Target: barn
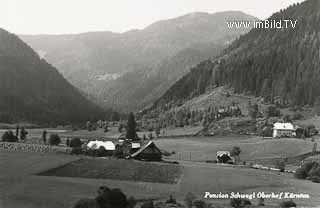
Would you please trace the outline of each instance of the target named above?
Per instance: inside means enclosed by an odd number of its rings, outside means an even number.
[[[155,144],[153,141],[149,141],[146,145],[142,147],[136,152],[131,155],[130,158],[133,158],[138,160],[155,161],[161,161],[162,159],[162,154],[160,150]]]

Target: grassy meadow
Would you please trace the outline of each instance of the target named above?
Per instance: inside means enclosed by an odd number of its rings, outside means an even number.
[[[41,207],[56,208],[69,207],[80,198],[95,197],[97,188],[102,185],[121,189],[129,196],[131,195],[139,199],[151,198],[165,200],[171,194],[181,201],[189,191],[202,198],[206,191],[213,193],[237,191],[244,193],[263,191],[268,192],[274,192],[287,191],[297,193],[301,192],[311,194],[311,200],[294,200],[301,206],[314,206],[320,204],[320,185],[304,180],[297,180],[291,174],[257,170],[240,167],[233,167],[200,162],[180,161],[181,174],[174,171],[169,174],[158,175],[155,166],[164,170],[169,166],[176,167],[176,165],[119,160],[120,161],[100,158],[89,158],[81,156],[74,156],[63,154],[47,154],[12,152],[0,152],[0,166],[1,170],[0,175],[0,207],[34,208]],[[191,138],[186,139],[171,139],[177,141],[184,142],[184,148],[196,148]],[[199,143],[198,148],[203,148],[205,153],[215,146],[206,140]],[[172,144],[174,142],[167,139],[163,141],[159,140],[154,141],[160,146]],[[132,175],[136,170],[143,175],[136,181]],[[266,200],[267,205],[277,205],[280,200]],[[229,200],[214,200],[213,203],[227,205]],[[41,174],[51,170],[62,170],[51,174]],[[157,177],[166,181],[148,180]],[[174,178],[175,183],[166,183]],[[231,146],[233,140],[229,138],[229,142]],[[99,162],[89,162],[94,159]],[[204,150],[204,143],[208,144]]]

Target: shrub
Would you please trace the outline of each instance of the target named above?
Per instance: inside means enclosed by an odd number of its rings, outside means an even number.
[[[193,203],[196,198],[197,197],[193,194],[189,192],[190,193],[187,193],[184,200],[188,208],[191,208],[193,205]]]
[[[195,202],[194,200],[194,206],[197,208],[207,208],[208,207],[206,203],[204,201],[200,200],[196,200]]]
[[[251,203],[249,199],[241,199],[233,198],[232,200],[231,198],[230,204],[232,207],[237,208],[242,208],[248,205],[251,205]]]
[[[299,179],[306,179],[307,175],[307,173],[304,168],[298,168],[295,173],[294,176]]]
[[[320,177],[318,176],[312,176],[311,179],[312,182],[316,183],[320,183]]]
[[[74,138],[70,140],[72,141],[69,142],[69,146],[73,148],[81,147],[82,144],[80,139],[78,138]]]
[[[241,151],[240,147],[234,146],[233,149],[232,149],[230,154],[232,155],[230,156],[236,156],[240,155]]]
[[[132,196],[128,198],[127,203],[127,208],[134,208],[136,206],[137,202],[137,200],[133,197]]]
[[[265,206],[265,203],[264,200],[265,202],[264,198],[259,198],[258,205],[259,206]]]
[[[176,204],[176,198],[175,200],[171,194],[169,198],[166,202],[166,203],[175,204]]]
[[[284,172],[285,171],[285,167],[286,165],[284,161],[277,161],[276,166],[276,168],[280,169],[280,172]]]
[[[280,207],[283,208],[296,207],[297,206],[295,202],[291,200],[289,201],[284,201],[280,203]]]
[[[146,202],[141,205],[141,208],[154,208],[154,205],[152,200],[150,200]]]
[[[11,130],[9,131],[4,132],[4,134],[2,136],[2,141],[5,142],[17,142],[18,140],[18,138],[14,135],[12,131]]]
[[[103,190],[100,190],[99,188],[98,195],[96,198],[97,203],[98,203],[101,208],[109,207],[126,208],[128,203],[126,196],[120,189],[111,189],[107,188]]]
[[[98,207],[98,205],[96,201],[97,200],[91,199],[79,199],[81,200],[77,201],[73,207],[74,208],[83,208],[94,207]]]
[[[320,177],[320,167],[318,165],[314,165],[312,169],[309,171],[308,175],[311,177],[316,176]]]
[[[78,155],[83,153],[81,152],[83,152],[81,147],[74,147],[73,149],[72,147],[71,154],[73,154]]]
[[[306,162],[302,165],[301,169],[302,168],[307,172],[305,173],[309,173],[310,172],[312,168],[316,166],[317,168],[318,164],[317,162],[309,161],[311,162]]]
[[[303,115],[300,113],[296,112],[294,113],[290,116],[290,120],[298,120],[303,118]]]
[[[61,141],[60,137],[58,136],[60,135],[55,134],[51,134],[49,140],[49,144],[52,145],[59,145]]]
[[[98,157],[102,157],[106,156],[106,149],[102,146],[101,145],[97,151],[97,155]]]

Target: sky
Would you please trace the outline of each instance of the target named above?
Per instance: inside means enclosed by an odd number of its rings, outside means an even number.
[[[93,31],[103,31],[124,32],[133,29],[142,29],[154,22],[160,20],[168,19],[194,12],[206,12],[211,13],[234,10],[242,11],[246,13],[257,17],[261,19],[265,19],[274,13],[296,2],[301,2],[304,0],[207,0],[0,0],[0,27],[17,34],[64,34],[79,33]]]

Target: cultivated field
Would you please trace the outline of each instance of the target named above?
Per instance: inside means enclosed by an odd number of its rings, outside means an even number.
[[[182,172],[182,167],[178,165],[167,164],[157,163],[152,163],[129,160],[112,159],[98,158],[83,158],[78,160],[62,166],[63,167],[54,168],[39,174],[40,175],[49,176],[72,177],[85,178],[108,179],[124,180],[131,181],[142,182],[165,183],[174,184],[178,181]]]

